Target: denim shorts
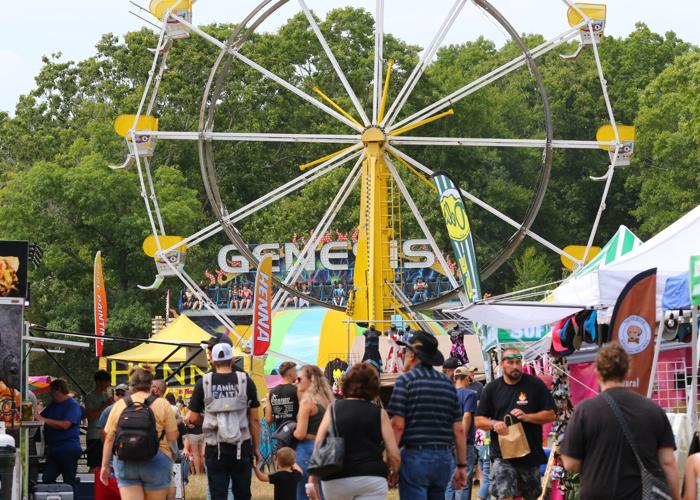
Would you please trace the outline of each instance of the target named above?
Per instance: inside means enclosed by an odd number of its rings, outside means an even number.
[[[142,462],[124,462],[114,457],[114,465],[115,473],[119,487],[142,486],[144,490],[159,490],[168,488],[171,486],[173,474],[173,463],[161,450],[152,459]]]

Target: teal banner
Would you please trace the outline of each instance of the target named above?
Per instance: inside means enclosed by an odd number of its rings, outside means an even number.
[[[439,201],[460,273],[463,281],[469,302],[473,303],[481,298],[481,290],[473,239],[467,214],[465,204],[457,185],[449,175],[443,172],[436,172],[433,176],[433,180],[437,188],[439,196]]]

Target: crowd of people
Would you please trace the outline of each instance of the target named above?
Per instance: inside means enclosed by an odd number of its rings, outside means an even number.
[[[108,379],[103,371],[95,373],[95,388],[84,400],[88,424],[87,459],[102,487],[118,491],[122,499],[174,499],[173,462],[191,462],[191,474],[207,473],[209,499],[250,499],[252,475],[275,486],[275,499],[385,499],[390,488],[398,487],[400,499],[471,499],[475,478],[479,472],[478,499],[538,499],[542,493],[541,467],[546,461],[542,428],[556,418],[556,404],[543,380],[523,370],[523,356],[517,349],[507,348],[501,353],[500,376],[484,386],[474,378],[475,368],[455,357],[444,358],[432,333],[415,331],[395,342],[401,351],[403,371],[396,379],[388,402],[380,399],[380,370],[372,362],[362,362],[346,368],[339,391],[332,391],[327,375],[318,366],[283,362],[278,370],[282,381],[263,396],[265,424],[276,427],[277,446],[272,464],[265,464],[260,451],[261,428],[260,413],[261,399],[250,376],[236,365],[229,338],[212,339],[207,350],[211,370],[196,383],[185,416],[166,387],[146,367],[132,367],[127,384],[115,387],[114,398],[107,396]],[[614,342],[600,347],[595,365],[602,393],[577,405],[559,448],[566,469],[581,473],[581,499],[681,498],[674,452],[675,444],[668,418],[658,406],[624,387],[623,380],[630,364],[626,351]],[[80,453],[79,426],[84,414],[61,378],[50,383],[51,402],[38,417],[45,425],[48,450],[43,475],[44,482],[54,482],[60,475],[66,483],[73,484]],[[331,469],[323,467],[323,451],[331,437],[345,443],[342,461]],[[696,498],[700,460],[695,455],[688,460],[685,499]],[[646,497],[652,487],[658,496]]]

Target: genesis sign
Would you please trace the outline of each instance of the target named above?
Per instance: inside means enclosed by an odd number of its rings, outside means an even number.
[[[304,271],[312,272],[316,270],[316,259],[318,258],[321,268],[332,271],[347,271],[353,268],[354,261],[357,251],[357,243],[352,243],[348,241],[327,242],[317,247],[316,252],[308,256],[303,265]],[[258,260],[264,255],[271,255],[273,263],[272,272],[277,273],[284,269],[290,269],[299,258],[301,251],[295,243],[265,243],[253,247],[252,252]],[[429,268],[434,264],[436,259],[434,254],[429,247],[429,242],[425,239],[413,239],[402,242],[404,260],[402,267],[406,269],[418,269]],[[230,244],[221,248],[218,254],[218,266],[224,273],[247,273],[252,270],[249,261],[238,253],[235,245]],[[399,268],[398,260],[392,260],[392,268]],[[397,245],[394,241],[389,245],[394,249]]]

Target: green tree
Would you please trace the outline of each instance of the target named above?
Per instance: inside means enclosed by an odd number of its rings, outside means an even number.
[[[515,281],[512,287],[513,290],[520,290],[552,282],[554,277],[554,270],[547,257],[532,246],[527,246],[523,252],[519,256],[514,259],[513,264],[515,271]]]
[[[638,120],[640,137],[637,154],[639,159],[636,163],[639,167],[629,179],[627,186],[632,193],[639,192],[632,214],[641,222],[641,235],[650,236],[664,228],[686,212],[700,204],[700,114],[700,53],[694,51],[678,58],[659,75],[641,94]]]

